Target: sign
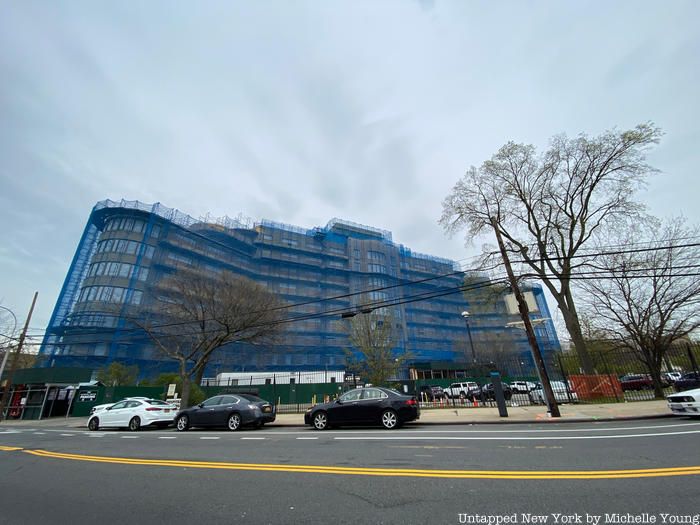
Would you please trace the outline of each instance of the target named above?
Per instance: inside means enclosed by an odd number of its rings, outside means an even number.
[[[79,393],[79,401],[82,402],[88,402],[95,401],[97,396],[97,392],[95,391],[84,391]]]
[[[167,397],[172,397],[175,395],[176,391],[176,384],[169,384],[168,387],[167,393]]]

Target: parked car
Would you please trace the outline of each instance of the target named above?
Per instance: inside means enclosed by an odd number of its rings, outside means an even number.
[[[275,405],[253,394],[241,393],[236,394],[236,395],[243,398],[259,407],[262,413],[262,424],[274,422],[276,418],[276,409]]]
[[[448,396],[441,386],[433,385],[422,385],[419,389],[419,395],[421,400],[428,401],[434,401],[443,399],[447,399]]]
[[[696,417],[700,417],[700,388],[669,395],[667,398],[668,405],[673,414],[678,415]]]
[[[550,381],[554,397],[557,403],[573,403],[578,402],[578,395],[570,389],[564,381]],[[543,387],[541,386],[529,392],[529,398],[532,404],[545,404],[545,396]]]
[[[495,400],[495,391],[493,383],[488,383],[481,387],[480,395],[481,393],[481,399],[486,400]],[[512,397],[512,390],[509,384],[505,383],[501,383],[504,396],[505,400],[510,400]]]
[[[683,374],[681,378],[676,381],[673,386],[677,392],[682,392],[687,390],[700,388],[700,374],[696,372],[688,372],[690,373]]]
[[[314,405],[305,414],[304,418],[305,424],[313,426],[316,430],[324,430],[332,426],[338,426],[358,424],[379,424],[388,429],[398,428],[404,423],[418,419],[420,414],[419,407],[416,397],[402,394],[392,389],[377,387],[350,390],[332,402]]]
[[[249,425],[259,427],[264,423],[261,407],[238,395],[227,394],[212,397],[199,404],[180,411],[175,418],[175,426],[178,431],[185,431],[192,427],[223,427],[235,432],[243,426]]]
[[[175,407],[162,400],[147,399],[125,399],[92,414],[89,419],[87,425],[89,430],[94,431],[100,428],[115,427],[127,427],[132,431],[136,431],[145,426],[155,426],[163,428],[172,424],[177,411]]]
[[[653,389],[653,382],[650,375],[645,374],[625,374],[620,379],[620,383],[623,391],[634,390]]]
[[[662,378],[668,382],[672,384],[673,383],[682,377],[683,374],[680,372],[666,372],[662,374]]]
[[[535,382],[527,381],[514,381],[509,384],[513,393],[528,393],[533,390],[537,388],[537,384]]]
[[[114,406],[113,405],[117,402],[110,402],[112,403],[107,403],[94,406],[91,408],[90,415],[95,414],[93,413],[99,412],[106,409],[108,407]],[[128,397],[123,399],[130,400],[146,400],[150,398],[144,397],[134,396],[136,397]]]
[[[453,398],[468,399],[472,400],[474,397],[478,397],[480,393],[480,387],[478,383],[474,382],[461,382],[457,383],[452,383],[446,390],[447,397]]]

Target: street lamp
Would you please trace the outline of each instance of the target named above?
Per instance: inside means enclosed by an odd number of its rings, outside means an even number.
[[[468,334],[471,350],[472,356],[472,360],[475,364],[476,360],[476,356],[472,338],[471,331],[469,323],[469,319],[470,313],[467,311],[463,311],[460,315],[464,318]]]

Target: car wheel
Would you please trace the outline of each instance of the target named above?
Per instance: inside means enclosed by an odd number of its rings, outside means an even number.
[[[136,416],[132,418],[129,422],[129,423],[128,427],[130,431],[137,431],[141,428],[141,423],[140,418]]]
[[[328,428],[328,420],[327,413],[323,411],[319,411],[314,414],[312,422],[315,429],[318,430],[324,430]]]
[[[240,428],[241,424],[241,418],[239,414],[235,413],[234,413],[229,416],[227,424],[227,428],[231,431],[236,431]]]
[[[397,414],[394,410],[388,409],[383,412],[381,418],[381,422],[384,428],[389,429],[393,429],[397,427],[399,423]]]
[[[88,423],[88,429],[91,431],[95,431],[99,429],[99,420],[97,417],[90,419]]]
[[[189,421],[188,416],[184,415],[182,415],[176,419],[176,427],[177,431],[185,431],[189,429]]]

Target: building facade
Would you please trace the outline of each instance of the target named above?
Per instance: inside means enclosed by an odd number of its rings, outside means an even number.
[[[278,294],[288,304],[287,315],[291,318],[281,343],[253,347],[235,343],[217,353],[205,375],[236,371],[321,370],[342,367],[349,346],[345,315],[357,313],[360,304],[390,307],[396,327],[396,354],[409,353],[414,361],[468,361],[467,333],[461,312],[470,308],[469,293],[464,293],[465,276],[454,261],[413,252],[405,246],[394,243],[390,232],[335,219],[325,226],[308,229],[267,221],[251,224],[239,219],[196,219],[160,204],[146,205],[137,201],[100,201],[92,210],[59,296],[40,351],[42,366],[80,366],[98,369],[114,361],[138,366],[143,377],[174,370],[174,363],[159,355],[143,333],[139,333],[127,319],[148,314],[155,306],[156,284],[164,277],[181,268],[210,273],[226,270],[252,279]],[[491,311],[487,306],[473,316],[491,320],[487,323],[473,322],[472,332],[476,341],[495,336],[509,319],[507,313]],[[523,333],[508,342],[513,352],[528,351]],[[553,327],[547,327],[547,348],[559,347]],[[539,288],[540,311],[548,312]]]

